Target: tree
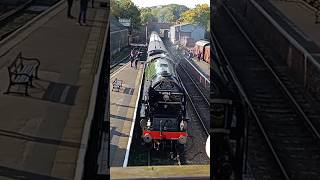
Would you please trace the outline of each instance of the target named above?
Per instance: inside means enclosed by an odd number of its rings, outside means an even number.
[[[171,23],[175,22],[180,18],[180,14],[183,12],[188,10],[188,8],[187,7],[183,5],[174,4],[170,4],[168,5],[160,6],[156,6],[148,8],[143,8],[139,11],[144,15],[141,15],[141,20],[143,24],[149,20],[156,20],[159,22],[167,22]],[[150,14],[151,12],[151,16]]]
[[[112,16],[119,18],[120,17],[120,13],[121,11],[120,6],[117,0],[111,0],[110,3],[110,11],[112,12],[110,12]]]
[[[140,25],[140,12],[137,6],[130,0],[111,0],[111,15],[112,15],[118,18],[122,18],[131,19],[131,22],[134,29]]]
[[[180,19],[179,18],[178,22],[183,22],[188,23],[197,24],[207,29],[208,31],[210,28],[210,9],[208,5],[206,4],[199,4],[194,8],[189,10],[182,13]]]
[[[158,21],[156,17],[154,16],[153,15],[151,11],[151,8],[143,8],[141,9],[140,10],[140,14],[141,24],[145,24],[144,25],[149,21]]]
[[[172,12],[175,17],[175,21],[177,21],[180,17],[182,13],[190,9],[186,7],[187,6],[174,4],[170,7],[172,11]]]

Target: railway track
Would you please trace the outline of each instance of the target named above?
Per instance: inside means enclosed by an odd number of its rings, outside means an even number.
[[[147,151],[146,153],[147,155],[147,161],[146,165],[148,166],[159,165],[181,165],[185,163],[181,161],[181,155],[184,156],[181,154],[179,152],[178,154],[176,148],[175,150],[170,152],[166,152],[161,150],[157,152],[150,146]]]
[[[178,65],[177,71],[179,75],[180,80],[182,80],[184,89],[187,94],[187,97],[190,103],[187,107],[188,115],[190,118],[188,125],[189,142],[185,147],[184,152],[180,153],[176,151],[160,156],[154,153],[151,148],[148,151],[148,166],[157,165],[162,164],[158,162],[151,157],[157,156],[164,159],[169,157],[170,161],[172,165],[193,164],[208,164],[210,163],[205,151],[205,143],[208,136],[209,135],[210,121],[208,114],[210,104],[207,98],[201,91],[201,90],[188,74],[182,66]],[[172,57],[179,58],[183,58],[180,56],[173,56],[170,50],[169,51]]]
[[[318,179],[320,176],[320,146],[319,142],[320,138],[316,121],[319,120],[317,112],[312,110],[312,106],[307,101],[303,101],[304,95],[296,92],[292,93],[294,89],[287,80],[284,80],[284,76],[275,70],[283,67],[271,67],[267,61],[243,30],[236,20],[225,6],[221,5],[214,18],[214,23],[218,28],[213,29],[212,35],[217,46],[219,55],[227,62],[229,70],[241,93],[246,100],[251,111],[253,119],[250,121],[248,159],[252,172],[256,179]]]
[[[120,70],[122,69],[120,68],[127,64],[129,60],[129,55],[127,56],[120,60],[121,61],[116,62],[110,66],[110,74],[111,76]]]
[[[151,150],[151,148],[147,148],[140,144],[143,144],[141,137],[136,134],[132,146],[133,150],[131,152],[129,163],[131,166],[142,165],[146,165],[150,166],[157,165],[169,165],[202,164],[209,164],[210,161],[206,154],[205,149],[205,145],[207,138],[208,134],[206,132],[209,128],[210,123],[208,118],[209,110],[209,105],[200,107],[198,103],[204,104],[200,100],[200,98],[204,98],[198,90],[197,87],[193,87],[195,92],[189,95],[190,100],[187,106],[187,112],[189,117],[188,130],[189,138],[187,143],[184,148],[183,152],[178,153],[175,149],[171,153],[167,150],[166,152],[160,150],[160,151]],[[199,94],[198,95],[198,101],[192,105],[191,101],[196,98],[195,93]],[[199,117],[203,115],[206,119],[206,123],[201,123],[202,118]],[[189,77],[183,77],[184,81],[188,81],[190,83],[194,83],[188,79]],[[169,44],[167,44],[167,48],[170,54],[171,49]],[[196,86],[193,84],[188,84],[187,89],[190,86]],[[135,129],[139,129],[137,122]],[[189,93],[193,90],[186,89]],[[178,58],[178,56],[171,56],[175,58]],[[207,102],[207,99],[202,101]],[[184,71],[181,68],[180,71]],[[186,74],[185,72],[182,73]]]
[[[206,154],[205,149],[206,141],[209,135],[210,123],[210,104],[206,98],[206,96],[202,93],[200,89],[197,85],[183,68],[183,67],[179,65],[180,70],[177,70],[181,79],[183,83],[183,87],[187,95],[188,101],[189,99],[188,109],[190,120],[189,118],[188,129],[189,139],[190,143],[186,147],[184,158],[185,158],[186,164],[210,164],[210,161]]]
[[[49,8],[61,0],[27,0],[22,2],[18,5],[16,7],[9,10],[5,13],[1,14],[0,19],[0,41],[2,40],[11,34],[24,25],[29,21]]]
[[[177,71],[183,83],[184,88],[188,98],[203,128],[203,129],[208,137],[209,136],[210,122],[210,117],[208,114],[210,111],[210,103],[206,96],[202,93],[201,89],[198,86],[182,66],[178,65]]]
[[[185,91],[190,102],[192,107],[194,110],[207,136],[209,136],[210,122],[210,116],[207,115],[210,111],[210,103],[208,99],[207,95],[204,94],[201,89],[194,81],[190,76],[188,72],[184,69],[184,67],[177,63],[176,67],[177,72],[181,81],[182,82],[185,89]],[[171,56],[175,58],[176,62],[177,62],[178,58],[180,61],[186,60],[181,54],[177,53],[174,54],[171,52],[172,48],[171,48],[169,43],[167,42],[168,49],[171,54]]]
[[[4,21],[5,20],[11,16],[12,15],[27,7],[31,4],[32,0],[27,0],[23,1],[19,1],[13,2],[14,3],[6,6],[10,6],[3,9],[1,7],[0,18],[0,22]],[[9,2],[3,2],[4,4]]]
[[[120,68],[124,66],[130,61],[130,54],[131,48],[129,52],[128,50],[128,55],[124,56],[125,57],[120,57],[120,59],[116,58],[116,59],[111,60],[110,67],[110,74],[111,76],[122,69]],[[138,50],[140,51],[142,50],[142,46],[141,48],[140,46]],[[141,57],[140,59],[142,59]]]
[[[186,164],[208,164],[210,163],[205,151],[205,145],[208,135],[209,137],[210,121],[210,103],[207,97],[198,86],[186,71],[181,65],[177,64],[176,69],[179,77],[183,85],[183,87],[187,95],[189,102],[187,107],[188,109],[190,119],[188,124],[189,144],[187,143],[184,156],[184,160]],[[172,49],[170,43],[166,42],[167,49],[176,62],[179,62],[179,60],[186,60],[181,54],[176,52],[172,54]]]

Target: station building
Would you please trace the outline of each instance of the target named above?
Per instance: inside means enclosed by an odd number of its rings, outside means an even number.
[[[176,43],[182,44],[185,46],[194,46],[194,43],[199,40],[204,39],[205,32],[205,28],[199,25],[192,24],[188,23],[183,23],[185,24],[181,24],[175,25],[170,27],[170,39],[173,44],[178,44]]]
[[[111,56],[118,52],[123,48],[129,45],[129,32],[128,28],[121,24],[118,20],[118,19],[112,16],[111,15],[109,19],[110,23],[110,42],[113,42],[111,43],[110,44],[110,56]]]
[[[169,36],[170,27],[174,24],[170,23],[168,23],[162,22],[164,23],[159,22],[149,21],[147,24],[148,34],[148,38],[149,36],[152,31],[157,31],[155,32],[159,33],[159,36],[162,37],[168,38]]]

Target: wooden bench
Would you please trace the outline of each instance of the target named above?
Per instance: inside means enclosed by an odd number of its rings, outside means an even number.
[[[122,80],[118,80],[117,78],[113,81],[112,85],[113,84],[112,92],[113,90],[114,92],[114,89],[118,91],[116,92],[119,92],[121,87],[122,87],[123,80],[122,82]]]
[[[9,80],[10,80],[8,88],[5,94],[11,93],[10,89],[12,85],[23,85],[25,86],[25,90],[24,95],[29,96],[28,91],[28,87],[33,87],[33,86],[32,82],[34,78],[38,79],[38,70],[40,65],[40,61],[38,59],[34,58],[29,58],[23,57],[21,52],[20,52],[12,63],[8,66]],[[16,92],[14,93],[18,93],[20,92]]]

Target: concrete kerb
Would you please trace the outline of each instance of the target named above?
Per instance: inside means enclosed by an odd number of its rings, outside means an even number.
[[[90,131],[95,109],[97,94],[98,87],[100,79],[100,76],[102,64],[104,58],[103,54],[105,53],[105,45],[107,40],[108,34],[109,24],[109,20],[105,31],[105,33],[101,54],[99,62],[98,70],[95,76],[93,85],[90,98],[90,102],[88,112],[87,118],[86,118],[84,127],[81,139],[81,145],[79,150],[75,173],[74,180],[81,180],[83,175],[84,164],[85,156],[87,148],[87,144],[89,139]]]
[[[24,37],[17,40],[11,45],[9,47],[0,50],[0,57],[2,57],[3,56],[19,43],[21,41],[24,39],[31,33],[35,30],[39,28],[42,24],[46,22],[51,18],[61,11],[66,7],[66,5],[64,0],[60,0],[58,3],[46,10],[37,16],[35,17],[24,25],[8,36],[2,40],[0,41],[0,45],[1,49],[9,40],[11,40],[16,37],[22,32],[29,28],[37,22],[40,20],[38,19],[44,18],[44,16],[48,15],[48,19],[43,22],[39,25],[37,26],[25,35],[24,36]]]

